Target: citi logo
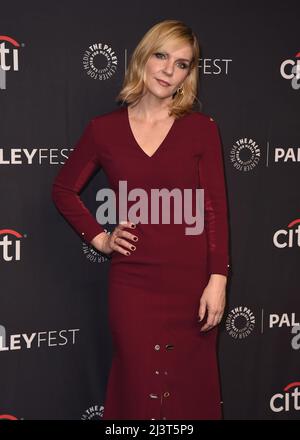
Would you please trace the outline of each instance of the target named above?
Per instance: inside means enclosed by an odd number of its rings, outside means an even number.
[[[275,247],[280,248],[284,248],[286,247],[291,248],[295,246],[296,247],[300,247],[300,219],[295,219],[295,220],[289,223],[287,227],[287,229],[280,229],[275,232],[273,236],[273,243]],[[296,227],[294,226],[297,225]]]
[[[10,414],[0,414],[0,420],[17,420],[19,419],[15,416]]]
[[[20,239],[24,237],[18,232],[14,230],[10,229],[2,229],[0,232],[0,247],[2,247],[2,260],[9,262],[12,261],[20,261],[20,255],[21,243]],[[0,256],[1,259],[1,253]]]
[[[282,62],[280,66],[280,73],[283,78],[287,80],[291,80],[291,85],[293,89],[300,89],[300,52],[299,52],[295,55],[295,59],[287,59]]]
[[[8,36],[4,35],[0,35],[0,89],[6,89],[6,72],[11,70],[15,71],[19,71],[19,64],[18,53],[20,45],[16,40]]]
[[[278,393],[273,395],[270,400],[270,407],[272,411],[277,413],[280,412],[290,412],[288,411],[293,410],[300,411],[299,400],[299,395],[300,395],[298,386],[300,386],[300,382],[294,382],[289,384],[284,388],[282,393]]]

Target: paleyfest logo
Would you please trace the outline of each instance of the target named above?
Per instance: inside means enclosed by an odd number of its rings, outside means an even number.
[[[19,60],[18,55],[20,44],[14,39],[6,35],[0,35],[0,90],[6,90],[6,72],[13,70],[14,71],[19,71]]]
[[[77,334],[80,330],[79,328],[73,329],[48,330],[46,331],[38,331],[31,333],[25,333],[24,331],[14,334],[8,334],[6,327],[0,324],[0,354],[18,350],[26,350],[44,347],[50,348],[55,347],[53,348],[64,346],[74,345],[77,341]]]
[[[110,79],[115,73],[117,69],[118,61],[117,57],[114,51],[108,44],[104,43],[97,43],[90,45],[83,55],[83,66],[87,73],[92,79],[99,80],[103,80]]]

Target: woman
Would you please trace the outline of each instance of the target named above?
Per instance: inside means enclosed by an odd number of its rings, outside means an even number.
[[[59,172],[53,185],[53,200],[60,211],[87,243],[111,257],[109,276],[109,319],[114,345],[114,353],[107,388],[103,419],[191,419],[222,419],[220,388],[216,349],[217,331],[225,308],[225,292],[228,273],[228,238],[227,205],[221,145],[216,122],[210,117],[192,108],[197,100],[199,47],[196,36],[188,26],[178,20],[166,20],[152,27],[144,36],[133,53],[118,100],[125,104],[116,110],[93,118],[88,125],[69,158]],[[138,216],[118,219],[116,228],[110,234],[91,214],[83,204],[78,194],[94,171],[102,167],[119,204],[119,182],[125,181],[129,191],[139,188],[149,197],[152,189],[204,189],[204,229],[202,233],[186,234],[186,223],[147,221],[132,221]],[[167,209],[172,218],[175,210],[171,202]],[[133,208],[132,197],[128,202],[128,207]]]

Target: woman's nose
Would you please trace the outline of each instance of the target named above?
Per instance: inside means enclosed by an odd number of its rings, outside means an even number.
[[[164,68],[163,71],[169,74],[172,74],[173,72],[173,67],[172,63],[167,61],[165,65],[164,64]]]

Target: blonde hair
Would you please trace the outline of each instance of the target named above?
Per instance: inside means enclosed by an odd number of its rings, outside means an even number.
[[[188,75],[185,79],[182,86],[184,93],[182,94],[175,92],[170,106],[169,115],[173,115],[177,118],[193,111],[193,108],[199,101],[197,97],[199,81],[198,62],[200,51],[197,38],[192,29],[182,22],[177,20],[165,20],[156,24],[148,30],[136,47],[132,55],[126,71],[121,90],[116,98],[116,101],[128,104],[136,104],[142,97],[144,86],[144,77],[145,65],[150,56],[162,46],[167,40],[172,39],[179,42],[188,43],[191,45],[193,56],[189,69]]]

